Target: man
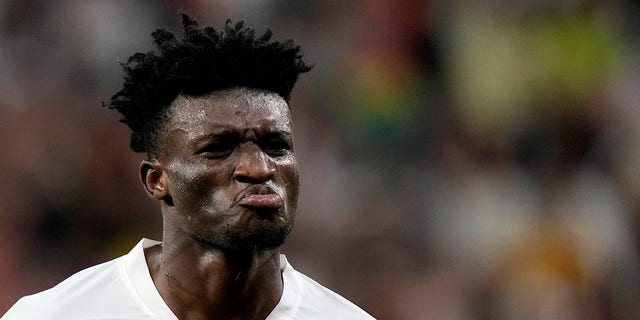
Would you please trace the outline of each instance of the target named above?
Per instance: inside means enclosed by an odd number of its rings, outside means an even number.
[[[162,28],[152,34],[160,53],[136,53],[124,66],[126,75],[122,89],[113,96],[109,106],[122,114],[122,121],[132,129],[131,149],[148,154],[140,167],[140,177],[148,194],[160,202],[163,218],[163,243],[144,239],[125,256],[81,271],[51,289],[21,299],[3,316],[3,320],[50,319],[374,319],[356,306],[293,269],[279,250],[294,223],[299,183],[288,100],[298,75],[312,68],[301,60],[300,48],[289,41],[284,43],[271,41],[271,32],[257,38],[252,29],[228,22],[221,31],[201,27],[187,15],[183,15],[184,39],[180,40]]]

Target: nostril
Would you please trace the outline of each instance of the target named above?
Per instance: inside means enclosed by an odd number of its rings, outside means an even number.
[[[242,183],[262,183],[270,180],[273,178],[274,174],[270,173],[268,174],[242,174],[234,175],[235,180]]]
[[[236,167],[233,177],[236,181],[244,183],[262,183],[271,180],[274,176],[276,172],[275,168],[264,165],[252,166],[240,166],[240,165]]]
[[[233,172],[233,177],[237,182],[252,183],[263,183],[272,179],[276,173],[275,165],[272,161],[269,156],[264,153],[257,144],[250,140],[249,142],[242,144],[240,148],[240,156]]]
[[[252,142],[250,142],[241,146],[240,157],[233,172],[233,177],[236,181],[246,183],[263,183],[272,179],[276,173],[276,169],[271,159],[262,151],[258,145]]]

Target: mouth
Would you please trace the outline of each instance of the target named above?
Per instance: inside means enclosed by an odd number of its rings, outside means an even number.
[[[272,210],[281,208],[284,203],[283,199],[271,188],[266,186],[256,186],[254,187],[250,187],[244,190],[239,196],[237,202],[238,205],[244,207],[258,209],[268,209]]]

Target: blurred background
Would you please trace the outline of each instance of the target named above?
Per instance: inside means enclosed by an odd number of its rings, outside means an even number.
[[[270,26],[279,40],[296,39],[315,68],[300,79],[291,102],[296,132],[296,146],[301,169],[302,189],[297,224],[285,249],[294,266],[382,319],[610,320],[640,318],[640,72],[640,5],[639,1],[555,0],[483,0],[479,1],[341,0],[180,0],[166,1],[88,0],[84,1],[0,0],[0,315],[20,297],[50,287],[76,271],[127,252],[142,237],[161,239],[159,205],[146,197],[136,175],[143,156],[128,150],[129,133],[116,114],[100,105],[119,89],[123,72],[118,64],[135,52],[152,50],[150,32],[161,25],[180,32],[179,11],[189,12],[202,23],[220,28],[226,19],[243,20],[261,32]]]

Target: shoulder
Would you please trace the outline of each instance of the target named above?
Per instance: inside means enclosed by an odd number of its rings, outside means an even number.
[[[325,287],[309,277],[294,269],[289,264],[285,271],[285,287],[288,279],[290,281],[289,285],[296,286],[297,296],[298,300],[296,314],[305,319],[335,319],[366,320],[374,318],[359,307],[350,301],[331,290]]]
[[[77,272],[55,286],[47,290],[21,298],[2,318],[2,320],[57,319],[79,319],[88,314],[94,314],[101,309],[107,308],[111,301],[116,302],[119,296],[123,297],[127,291],[119,269],[121,257]]]
[[[353,319],[374,319],[369,314],[353,303],[335,292],[325,287],[309,277],[299,272],[298,273],[302,280],[302,286],[304,289],[303,297],[305,297],[308,301],[302,301],[300,308],[307,311],[326,312],[333,314],[334,318],[332,319],[340,319],[344,318]],[[305,314],[305,312],[301,312],[301,314]]]

